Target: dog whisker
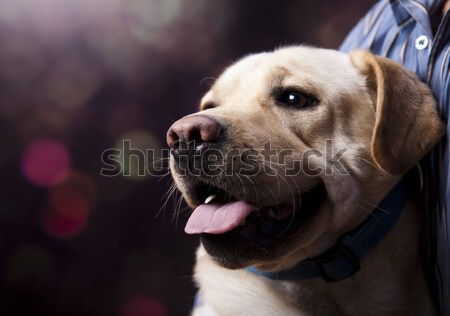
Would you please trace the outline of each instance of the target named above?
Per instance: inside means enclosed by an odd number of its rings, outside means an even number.
[[[163,195],[162,199],[166,198],[165,199],[165,201],[161,207],[156,214],[154,218],[156,219],[162,211],[162,213],[163,215],[165,211],[169,200],[172,195],[177,191],[177,187],[175,183],[173,181],[168,191]]]
[[[261,160],[255,160],[255,162],[264,167],[270,168],[270,171],[274,171],[274,172],[278,171],[282,171],[285,175],[287,170],[285,165],[275,162],[271,161]],[[261,169],[263,169],[262,167]]]
[[[170,172],[167,172],[166,174],[160,176],[156,176],[158,177],[157,183],[158,182],[170,175],[171,175]]]
[[[244,197],[247,196],[246,193],[245,185],[239,174],[237,174],[237,178],[238,178],[242,186],[243,190]]]
[[[181,211],[181,207],[183,200],[183,196],[180,194],[178,197],[178,201],[176,203],[175,211],[172,217],[172,222],[175,221],[175,229],[176,231],[178,227],[178,223],[179,215]]]
[[[368,209],[364,206],[358,203],[357,206],[365,212],[370,216],[374,217],[379,223],[383,222],[373,213],[373,209]]]
[[[377,170],[379,170],[379,167],[375,165],[368,160],[362,157],[358,157],[358,158],[369,165]]]
[[[161,158],[154,160],[145,164],[144,168],[152,167],[159,163],[166,162],[170,161],[170,157],[161,157]],[[161,167],[161,169],[165,170],[169,170],[169,167]]]
[[[391,214],[392,213],[384,209],[379,207],[379,206],[369,202],[370,201],[363,200],[365,199],[360,199],[360,201],[364,202],[370,205],[371,206],[372,206],[376,209],[378,209],[387,214]]]

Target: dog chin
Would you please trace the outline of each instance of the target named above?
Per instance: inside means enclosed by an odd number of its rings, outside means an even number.
[[[229,236],[230,233],[226,234],[217,235],[211,234],[202,234],[201,241],[204,248],[210,257],[219,265],[228,269],[241,269],[251,265],[257,262],[262,262],[271,261],[275,258],[269,258],[273,257],[268,250],[263,248],[262,246],[252,242],[240,240],[234,236]]]

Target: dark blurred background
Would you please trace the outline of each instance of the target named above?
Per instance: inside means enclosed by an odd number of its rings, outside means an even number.
[[[0,0],[0,315],[94,315],[145,316],[188,315],[195,292],[191,277],[197,237],[184,234],[183,230],[188,210],[174,193],[163,206],[172,181],[165,170],[143,175],[144,166],[160,166],[159,159],[168,155],[160,152],[165,146],[165,130],[178,118],[195,110],[201,96],[225,67],[243,55],[284,45],[304,43],[336,49],[345,35],[375,1],[311,1],[127,0]],[[154,150],[155,155],[147,155],[143,164],[138,149],[143,153],[148,149]],[[180,208],[179,216],[173,216],[176,208]]]

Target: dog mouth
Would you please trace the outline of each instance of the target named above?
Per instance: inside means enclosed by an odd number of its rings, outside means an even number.
[[[317,211],[326,198],[326,190],[322,182],[313,188],[276,205],[259,205],[235,198],[231,193],[205,183],[197,185],[195,189],[196,200],[203,202],[194,209],[185,227],[185,232],[189,234],[216,235],[226,235],[243,237],[265,245],[271,240],[290,235],[299,229],[301,225]]]

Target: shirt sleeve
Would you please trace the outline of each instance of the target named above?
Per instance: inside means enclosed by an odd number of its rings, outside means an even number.
[[[362,37],[363,31],[363,27],[365,23],[366,18],[369,13],[367,15],[358,22],[346,37],[343,42],[339,48],[340,51],[347,53],[358,48],[358,43],[360,43]]]
[[[379,33],[379,26],[383,20],[383,16],[387,14],[392,14],[389,12],[389,0],[383,0],[376,3],[366,14],[354,27],[349,33],[344,40],[339,49],[341,51],[347,53],[353,50],[361,49],[365,49],[373,51],[373,42],[378,34],[380,37],[383,33]],[[378,51],[373,53],[379,53]]]

